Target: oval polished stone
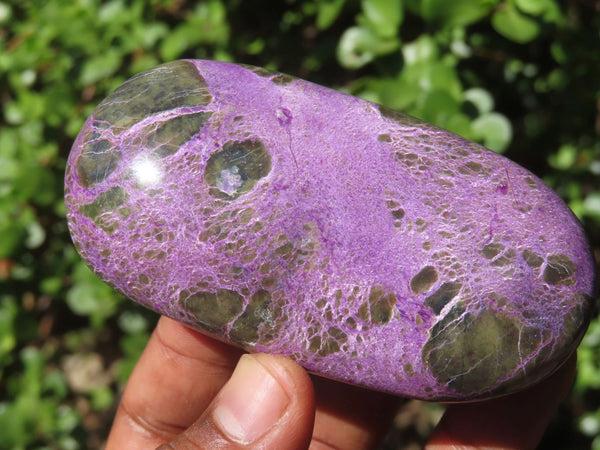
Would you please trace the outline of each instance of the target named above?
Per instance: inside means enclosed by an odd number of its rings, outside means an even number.
[[[168,63],[128,80],[97,107],[82,129],[69,155],[65,192],[70,230],[77,249],[99,277],[138,303],[248,351],[286,354],[312,372],[338,380],[407,397],[447,401],[482,399],[517,391],[551,374],[576,349],[591,315],[594,280],[593,258],[579,223],[560,198],[532,174],[503,157],[455,135],[386,108],[299,79],[253,67],[210,61],[191,60]]]

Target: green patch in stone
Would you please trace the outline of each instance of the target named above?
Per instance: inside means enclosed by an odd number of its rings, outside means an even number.
[[[94,126],[101,128],[115,127],[114,133],[120,132],[147,117],[157,113],[183,107],[191,107],[206,106],[212,102],[212,98],[205,80],[200,74],[193,63],[186,61],[174,61],[157,67],[137,75],[126,81],[103,101],[94,112]]]
[[[276,73],[271,79],[272,82],[277,85],[281,85],[284,86],[289,84],[293,82],[297,78],[290,75],[282,73]]]
[[[102,214],[116,210],[127,201],[128,195],[122,187],[116,186],[98,195],[95,200],[91,203],[83,205],[79,208],[80,212],[85,216],[91,219],[98,226],[104,226],[104,223],[101,219]]]
[[[522,257],[528,266],[533,267],[531,268],[536,268],[541,266],[543,262],[543,258],[535,253],[535,252],[528,250],[524,250],[521,254]]]
[[[297,78],[290,75],[275,71],[263,68],[245,64],[239,64],[243,67],[252,70],[256,75],[263,77],[268,78],[275,84],[282,85],[286,85],[292,82],[297,79]]]
[[[234,341],[243,345],[254,344],[258,340],[259,334],[259,329],[261,325],[267,325],[270,330],[272,327],[273,315],[271,294],[265,290],[258,290],[252,297],[243,312],[234,323],[230,333],[230,338]]]
[[[427,292],[431,287],[437,280],[438,276],[437,272],[433,266],[426,266],[410,280],[410,284],[411,290],[416,294]]]
[[[393,121],[402,126],[422,126],[426,124],[418,119],[389,108],[379,105],[379,111],[382,117],[389,119]]]
[[[182,145],[187,142],[194,136],[200,132],[212,114],[211,112],[196,112],[196,113],[181,115],[160,123],[148,126],[152,131],[145,136],[142,143],[151,153],[153,157],[158,159],[167,157],[177,152]]]
[[[497,243],[492,243],[485,245],[481,251],[481,254],[487,259],[492,259],[502,252],[505,248],[503,244]]]
[[[466,309],[462,302],[458,302],[456,305],[451,308],[449,312],[438,321],[432,328],[430,333],[431,339],[436,339],[441,334],[455,321],[459,318],[465,313]]]
[[[105,139],[90,141],[86,142],[82,149],[82,152],[76,163],[78,177],[82,186],[87,188],[97,184],[105,180],[117,167],[122,156],[121,152],[113,146],[111,142]],[[97,133],[92,133],[92,138],[97,137]]]
[[[337,327],[330,327],[324,334],[323,336],[317,335],[310,338],[308,342],[308,351],[321,356],[326,356],[340,351],[340,346],[347,341],[347,334]]]
[[[462,284],[455,282],[445,282],[432,294],[426,298],[424,302],[425,306],[431,308],[433,312],[438,316],[442,310],[459,292],[462,286]]]
[[[343,331],[338,328],[334,327],[330,327],[328,330],[326,335],[318,352],[319,356],[327,356],[327,355],[339,352],[341,344],[347,341],[347,335]]]
[[[320,356],[326,356],[340,351],[340,347],[338,342],[336,340],[326,337],[322,342],[320,347],[317,353]]]
[[[179,302],[183,309],[192,314],[200,326],[210,331],[217,331],[227,324],[231,322],[242,312],[243,304],[243,297],[236,291],[225,289],[220,289],[216,293],[203,291],[192,293],[182,292],[180,296]]]
[[[391,211],[392,215],[396,220],[400,220],[405,216],[405,212],[404,209],[400,208],[396,209]]]
[[[229,141],[219,150],[213,153],[207,162],[204,173],[204,180],[209,186],[209,193],[216,198],[229,199],[234,199],[251,190],[258,181],[269,173],[271,169],[271,156],[266,150],[262,142],[258,140],[248,140],[244,141]]]
[[[339,328],[335,327],[332,327],[328,328],[327,333],[331,338],[339,342],[339,343],[343,343],[347,341],[347,335]]]
[[[513,249],[508,249],[508,250],[504,252],[501,256],[493,260],[490,264],[492,266],[499,267],[503,267],[508,266],[512,264],[512,261],[516,255],[516,251]]]
[[[499,267],[503,267],[507,266],[511,264],[511,260],[508,258],[503,256],[496,259],[489,264],[492,266]]]
[[[538,189],[538,184],[534,179],[530,177],[526,177],[525,180],[525,181],[530,188],[536,190]]]
[[[126,219],[130,217],[132,213],[132,209],[128,207],[122,207],[120,208],[119,208],[115,211],[124,219]]]
[[[461,174],[470,175],[475,175],[477,174],[487,176],[489,175],[489,170],[485,168],[479,163],[472,161],[470,161],[463,165],[464,166],[459,166],[458,170]]]
[[[389,322],[393,316],[395,306],[397,301],[396,296],[393,292],[388,292],[380,286],[376,285],[371,288],[368,301],[369,305],[370,322],[377,325],[382,325]]]
[[[474,172],[477,172],[486,175],[489,173],[486,169],[484,169],[482,165],[476,162],[474,162],[470,161],[465,164],[467,168],[468,168]]]
[[[553,285],[570,285],[574,283],[574,281],[572,277],[575,271],[575,265],[570,258],[561,254],[557,254],[551,255],[547,258],[547,263],[543,273],[543,280],[547,283]]]
[[[308,351],[312,353],[316,353],[320,350],[322,340],[320,336],[314,336],[309,339],[308,344]]]
[[[578,342],[582,336],[582,333],[587,329],[587,325],[591,319],[594,307],[593,298],[589,295],[580,291],[572,297],[571,305],[573,305],[565,316],[563,327],[563,334],[564,338],[573,342]]]
[[[537,352],[542,344],[539,330],[531,327],[526,328],[515,318],[503,313],[495,313],[490,309],[485,309],[477,314],[469,313],[459,315],[453,314],[454,307],[450,312],[451,320],[443,319],[433,327],[429,339],[423,348],[422,359],[439,382],[460,393],[467,394],[471,393],[475,394],[498,387],[501,380],[511,377],[510,384],[519,384],[514,375],[533,354]]]

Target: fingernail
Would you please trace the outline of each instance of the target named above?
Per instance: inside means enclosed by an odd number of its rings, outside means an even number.
[[[278,382],[265,367],[250,355],[244,355],[240,360],[231,378],[222,389],[216,399],[216,405],[213,411],[213,419],[227,437],[236,442],[246,444],[254,442],[270,430],[284,413],[290,400],[286,393]]]

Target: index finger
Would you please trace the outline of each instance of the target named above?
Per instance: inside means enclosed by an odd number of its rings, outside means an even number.
[[[107,444],[107,450],[124,448],[133,449],[155,448],[190,426],[202,413],[216,394],[230,377],[233,370],[243,351],[232,347],[205,336],[183,325],[165,317],[161,317],[125,388]]]

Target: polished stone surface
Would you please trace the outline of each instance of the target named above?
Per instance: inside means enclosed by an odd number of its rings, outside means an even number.
[[[313,372],[342,381],[413,398],[454,401],[487,398],[521,389],[552,373],[578,345],[591,314],[594,277],[592,257],[579,223],[561,200],[538,178],[505,158],[457,136],[386,108],[292,77],[257,68],[217,62],[192,60],[171,62],[130,79],[100,104],[85,124],[74,145],[68,163],[65,194],[70,229],[77,249],[99,277],[142,305],[253,352],[270,352],[288,355]]]

